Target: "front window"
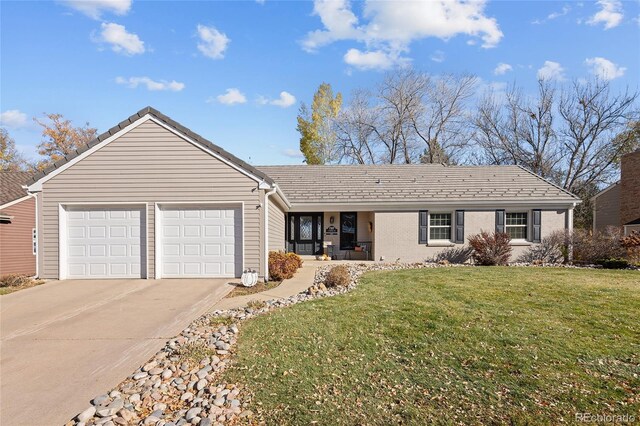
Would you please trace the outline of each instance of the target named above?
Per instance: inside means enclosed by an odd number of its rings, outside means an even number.
[[[523,213],[506,213],[506,233],[513,239],[523,239],[523,240],[527,238],[527,212]]]
[[[431,213],[429,220],[429,236],[430,240],[451,240],[451,213]]]

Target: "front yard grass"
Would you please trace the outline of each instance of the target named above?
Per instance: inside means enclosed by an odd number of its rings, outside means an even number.
[[[545,424],[574,423],[576,413],[634,415],[638,422],[640,410],[640,274],[636,271],[616,271],[549,268],[480,267],[476,268],[447,268],[367,273],[356,290],[346,295],[313,301],[278,310],[245,323],[240,334],[235,365],[227,371],[225,379],[247,385],[255,395],[252,409],[260,413],[268,424],[496,424]]]

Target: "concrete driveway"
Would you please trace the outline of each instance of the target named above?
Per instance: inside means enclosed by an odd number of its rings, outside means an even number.
[[[211,279],[177,279],[173,280],[73,280],[53,282],[0,297],[0,422],[1,426],[20,425],[50,425],[63,424],[89,405],[92,398],[109,390],[123,380],[193,320],[210,308],[232,289],[227,280]]]

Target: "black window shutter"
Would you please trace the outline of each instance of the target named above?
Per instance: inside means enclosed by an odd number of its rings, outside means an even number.
[[[419,213],[419,244],[428,244],[428,210],[420,210]]]
[[[505,210],[496,210],[495,227],[495,232],[498,233],[504,233],[505,231]]]
[[[455,243],[464,244],[464,210],[456,210],[455,219]]]
[[[537,209],[539,210],[534,210],[532,211],[533,221],[532,219],[533,233],[532,242],[535,243],[540,243],[541,241],[541,210]]]

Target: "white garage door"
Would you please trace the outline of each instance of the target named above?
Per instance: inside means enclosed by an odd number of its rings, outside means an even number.
[[[67,209],[67,232],[66,248],[67,278],[143,278],[146,272],[145,253],[144,213],[142,208],[120,208],[116,207],[86,208],[75,207]]]
[[[240,276],[242,269],[242,217],[240,208],[232,207],[164,207],[161,211],[161,274],[163,278],[192,277],[235,277]]]

